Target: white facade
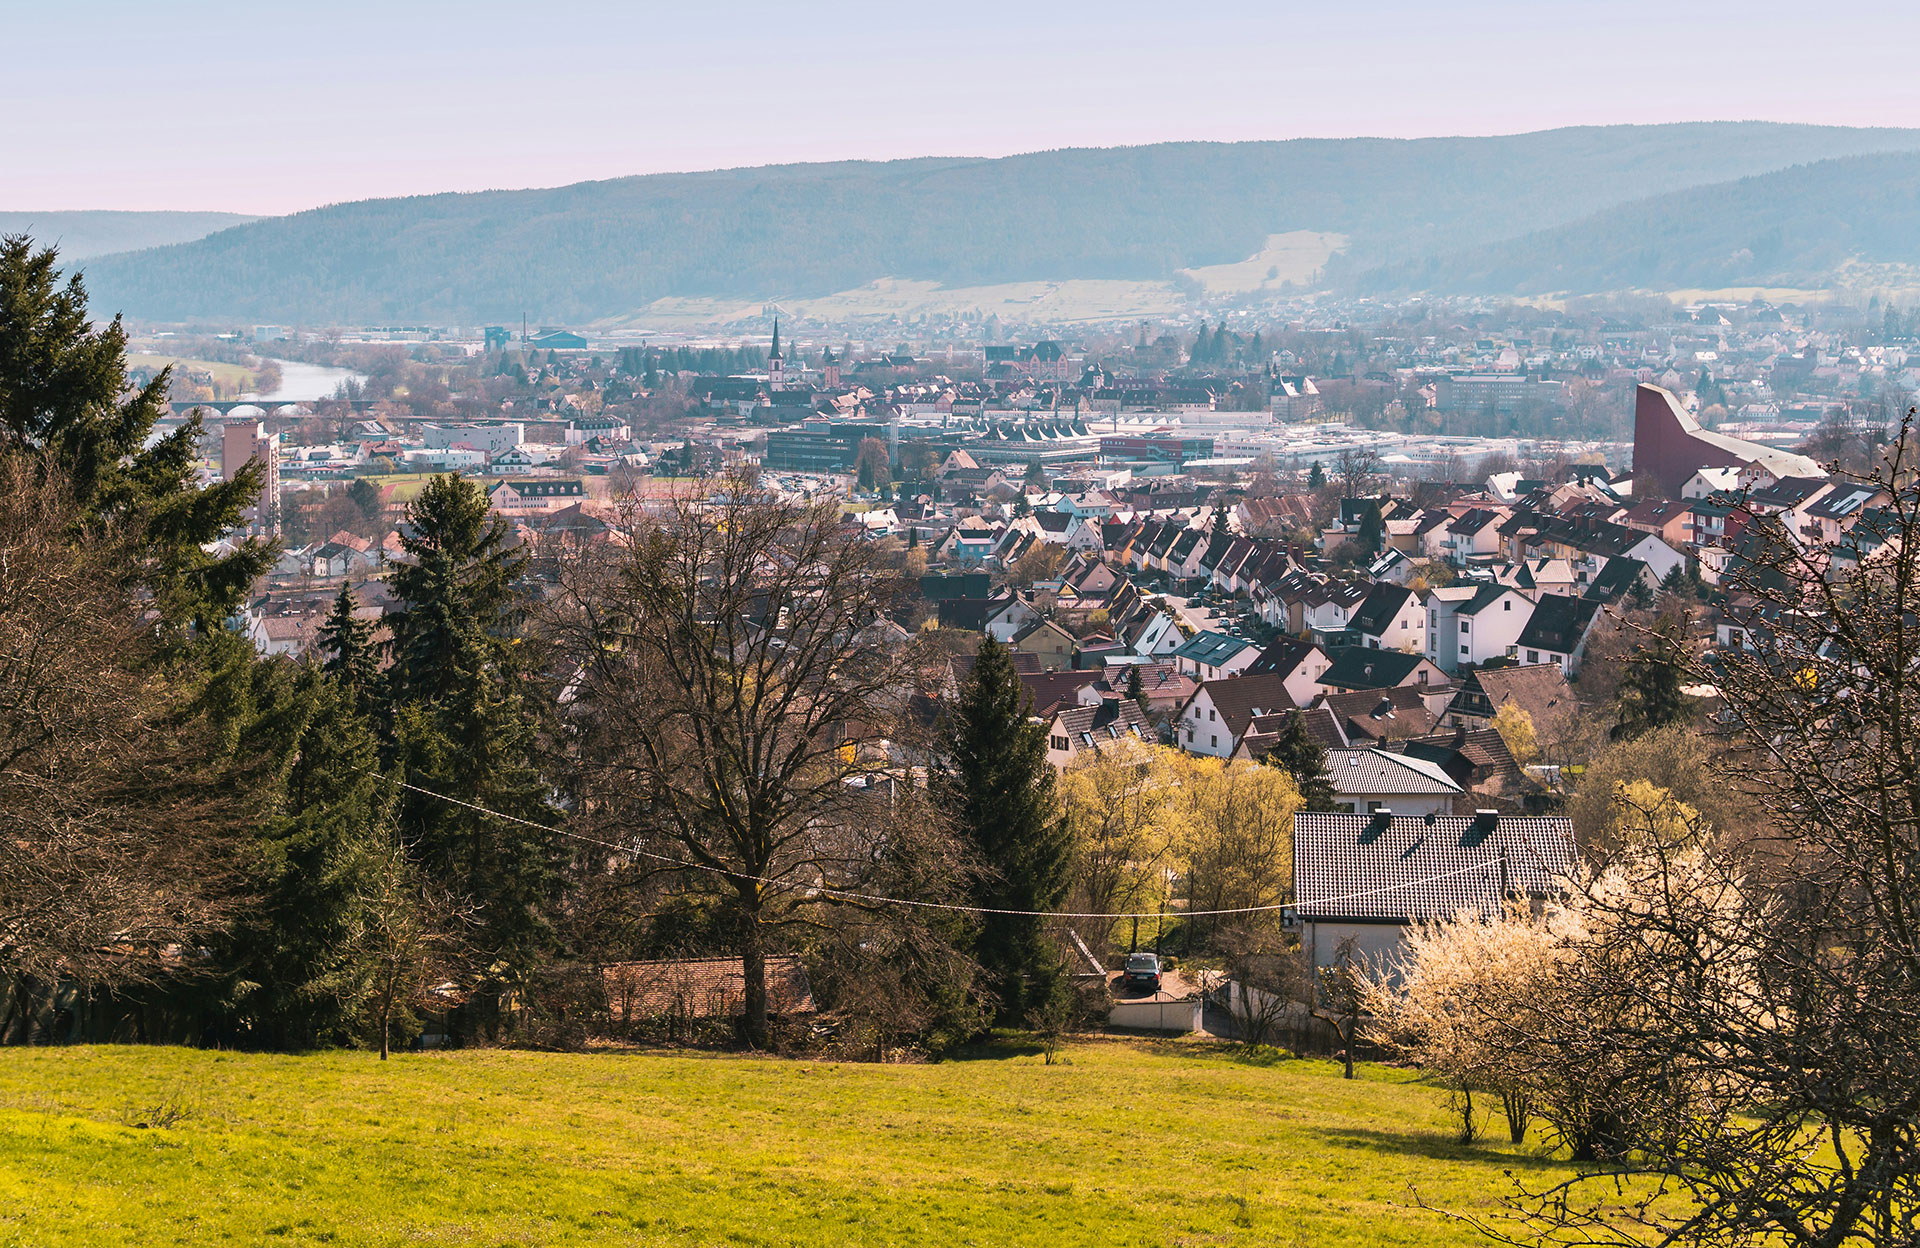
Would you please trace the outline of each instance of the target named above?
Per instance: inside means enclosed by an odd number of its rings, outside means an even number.
[[[1535,604],[1518,591],[1506,586],[1467,585],[1438,588],[1429,595],[1426,616],[1426,657],[1449,675],[1464,667],[1481,664],[1493,658],[1505,657],[1516,644],[1531,617]]]
[[[482,452],[486,455],[497,455],[513,450],[525,441],[525,425],[519,422],[507,422],[499,424],[425,425],[421,428],[425,448],[436,450],[459,447]]]

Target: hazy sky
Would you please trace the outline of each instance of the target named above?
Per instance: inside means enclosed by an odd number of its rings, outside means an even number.
[[[1169,140],[1509,133],[1570,124],[1725,119],[1920,126],[1920,91],[1911,62],[1920,41],[1920,3],[1643,2],[1251,3],[1045,3],[607,3],[369,0],[0,0],[0,24],[11,46],[0,82],[0,209],[183,208],[275,213],[368,196],[555,184],[636,173],[805,160],[1009,152]]]

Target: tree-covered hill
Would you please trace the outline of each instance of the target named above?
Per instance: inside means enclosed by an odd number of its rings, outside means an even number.
[[[1819,286],[1849,262],[1920,267],[1920,153],[1893,153],[1822,161],[1618,205],[1572,223],[1498,243],[1378,268],[1355,279],[1361,289],[1384,291],[1421,289],[1457,293],[1536,293],[1631,289],[1713,289],[1738,286]]]
[[[1270,233],[1315,229],[1349,236],[1349,273],[1552,228],[1663,190],[1709,184],[1839,155],[1920,148],[1920,132],[1741,123],[1579,128],[1491,138],[1310,140],[1051,151],[998,159],[945,158],[784,166],[637,177],[549,189],[453,194],[341,204],[239,226],[190,243],[93,260],[86,269],[100,306],[159,321],[226,317],[314,323],[404,319],[462,323],[535,319],[576,322],[628,313],[666,295],[770,299],[827,294],[889,276],[955,285],[1078,278],[1169,279],[1177,269],[1238,261],[1255,253]]]
[[[57,245],[64,259],[71,261],[106,254],[191,241],[258,218],[228,212],[87,210],[79,211],[8,211],[0,211],[0,235],[29,234],[44,244]]]

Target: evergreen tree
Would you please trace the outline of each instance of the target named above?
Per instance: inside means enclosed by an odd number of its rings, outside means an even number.
[[[505,521],[488,511],[485,492],[455,474],[434,478],[408,508],[409,531],[403,542],[412,562],[396,569],[392,585],[406,608],[389,616],[393,662],[388,672],[396,765],[409,783],[511,816],[505,820],[411,790],[401,804],[401,832],[429,877],[477,907],[475,942],[507,983],[527,973],[548,931],[544,907],[557,864],[551,835],[533,825],[551,825],[556,819],[534,761],[538,737],[528,687],[533,672],[523,656],[524,595],[518,584],[526,556],[508,547]]]
[[[1362,548],[1369,556],[1379,554],[1384,540],[1385,530],[1381,510],[1377,504],[1366,508],[1362,515],[1357,537]]]
[[[933,780],[960,836],[976,857],[981,871],[972,888],[974,904],[989,909],[1043,912],[1052,910],[1066,894],[1072,845],[1054,795],[1055,775],[1046,758],[1045,727],[1030,720],[1031,700],[1015,671],[1008,650],[989,635],[961,687],[945,728],[945,756]],[[982,917],[974,952],[997,999],[1002,1020],[1021,1020],[1029,1008],[1048,1001],[1056,990],[1063,969],[1046,939],[1042,918],[990,913]]]
[[[1614,739],[1630,738],[1658,728],[1685,723],[1691,715],[1691,703],[1684,691],[1683,663],[1686,655],[1678,621],[1664,620],[1653,625],[1652,639],[1630,659],[1620,687],[1618,721],[1610,733]]]
[[[1146,710],[1148,705],[1139,663],[1129,664],[1129,671],[1126,690],[1127,697],[1136,703],[1142,710]]]
[[[1337,808],[1327,765],[1326,751],[1307,729],[1303,714],[1295,709],[1286,716],[1279,739],[1270,749],[1265,759],[1266,764],[1286,771],[1293,779],[1305,803],[1302,809],[1312,812],[1334,812]]]
[[[322,660],[322,671],[336,680],[362,713],[369,711],[378,697],[382,681],[373,624],[354,615],[356,605],[349,585],[343,582],[332,609],[323,622],[316,638],[316,650]]]
[[[348,496],[368,523],[374,523],[384,518],[384,508],[379,487],[363,476],[354,480],[347,490]]]
[[[60,473],[89,519],[135,537],[136,557],[128,568],[129,581],[144,586],[164,622],[213,630],[232,614],[273,557],[270,543],[250,541],[218,557],[203,549],[237,527],[262,486],[260,470],[249,465],[230,480],[198,486],[201,428],[198,417],[149,445],[149,437],[166,409],[172,369],[164,369],[143,387],[130,388],[125,365],[125,333],[118,316],[104,328],[94,329],[83,282],[77,275],[62,285],[54,249],[35,250],[27,236],[0,237],[0,450],[26,455]]]
[[[397,700],[439,701],[476,679],[509,680],[515,675],[515,647],[525,605],[516,581],[525,567],[526,555],[509,547],[506,521],[489,510],[485,490],[456,473],[432,478],[407,509],[408,529],[400,540],[411,561],[397,566],[390,581],[404,608],[389,615],[393,664],[389,674]]]
[[[355,1011],[367,992],[367,969],[358,953],[359,908],[368,885],[369,848],[376,843],[390,812],[390,794],[379,772],[375,737],[345,689],[309,667],[291,675],[288,666],[239,655],[252,689],[254,713],[244,731],[248,747],[260,752],[253,765],[275,777],[268,815],[256,824],[248,860],[247,903],[216,954],[225,971],[222,990],[233,1041],[286,1050],[347,1043],[352,1037]]]
[[[1308,480],[1308,488],[1317,490],[1322,488],[1326,485],[1327,479],[1323,462],[1315,460],[1311,465]]]

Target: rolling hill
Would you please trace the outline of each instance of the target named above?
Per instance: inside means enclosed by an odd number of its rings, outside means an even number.
[[[0,235],[29,234],[44,242],[57,244],[66,260],[79,260],[110,253],[157,247],[196,240],[218,231],[259,219],[251,216],[220,212],[136,211],[0,211]]]
[[[1179,271],[1242,263],[1286,231],[1321,231],[1348,241],[1329,274],[1357,274],[1568,225],[1626,203],[1836,157],[1920,148],[1920,132],[1744,123],[1704,123],[1666,126],[1578,128],[1490,138],[1309,140],[1050,151],[997,159],[949,158],[797,165],[637,177],[554,188],[360,201],[244,224],[195,241],[95,259],[85,267],[99,305],[156,321],[238,318],[314,323],[402,319],[475,324],[521,317],[577,323],[627,316],[659,299],[717,297],[767,300],[820,297],[888,278],[966,288],[1013,282],[1090,280],[1171,281]]]
[[[1374,270],[1356,279],[1356,286],[1381,292],[1420,289],[1465,293],[1524,294],[1631,289],[1716,289],[1747,286],[1817,287],[1854,262],[1920,269],[1920,153],[1892,153],[1813,162],[1770,173],[1661,195],[1616,206],[1569,224],[1510,240]]]

